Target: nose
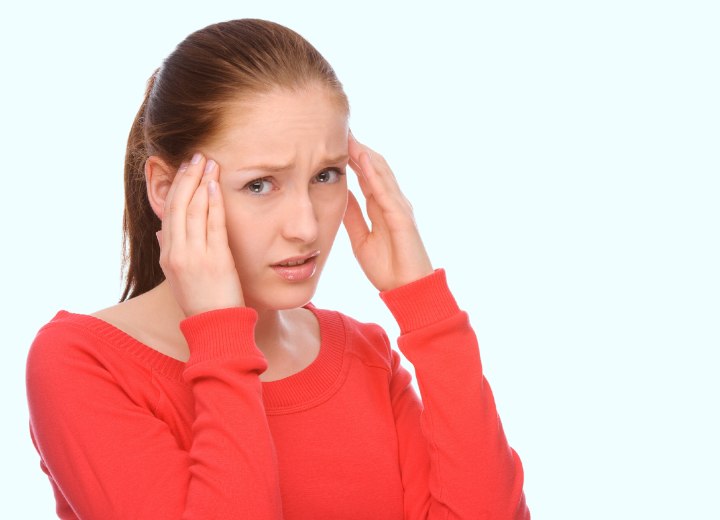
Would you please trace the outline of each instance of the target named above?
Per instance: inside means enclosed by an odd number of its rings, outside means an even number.
[[[289,200],[283,216],[283,236],[288,240],[297,242],[310,243],[314,242],[317,238],[318,234],[318,221],[313,202],[308,191],[300,193],[295,193],[289,196]]]

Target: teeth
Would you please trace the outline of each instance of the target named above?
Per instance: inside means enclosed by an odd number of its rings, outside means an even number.
[[[297,261],[293,261],[285,263],[279,264],[282,266],[290,267],[299,265],[305,263],[305,260],[299,260]]]

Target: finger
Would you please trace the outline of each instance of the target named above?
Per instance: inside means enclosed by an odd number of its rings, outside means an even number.
[[[207,229],[208,207],[208,182],[211,178],[210,176],[216,167],[215,161],[211,159],[206,161],[203,172],[202,180],[197,188],[187,209],[186,221],[187,231],[187,245],[195,250],[203,251],[207,251]]]
[[[357,175],[358,184],[360,188],[363,195],[367,200],[371,195],[370,187],[368,185],[361,167],[355,161],[351,159],[349,162],[351,168]]]
[[[359,142],[355,139],[351,132],[349,132],[348,137],[348,148],[349,162],[355,171],[360,174],[362,173],[361,169],[359,165],[359,156],[363,149]]]
[[[367,153],[375,167],[376,171],[382,176],[396,181],[395,175],[387,162],[383,156],[371,148],[367,145],[360,143],[357,144]]]
[[[365,174],[365,178],[369,191],[372,195],[383,208],[387,208],[391,206],[393,202],[399,199],[398,195],[401,195],[399,188],[396,183],[387,180],[387,175],[383,176],[380,172],[383,168],[383,165],[374,163],[369,154],[365,152],[360,155],[360,166]]]
[[[363,148],[361,144],[350,131],[348,134],[348,151],[351,158],[358,159],[359,155],[363,150]]]
[[[363,154],[362,158],[364,170],[368,173],[367,182],[371,187],[372,197],[368,199],[368,216],[372,224],[373,233],[377,230],[381,233],[385,230],[392,229],[399,230],[415,223],[413,215],[412,206],[393,180],[383,180],[378,173],[375,165],[371,164],[369,157]]]
[[[363,193],[367,201],[368,217],[372,224],[373,231],[383,228],[385,224],[383,213],[400,215],[405,214],[408,210],[412,211],[410,204],[404,196],[390,167],[382,156],[367,146],[359,142],[351,135],[348,142],[350,159],[357,163],[357,169],[363,172],[359,179]]]
[[[167,235],[169,236],[171,227],[170,219],[167,215],[169,206],[169,200],[172,200],[180,178],[188,168],[189,164],[186,160],[185,162],[182,162],[171,183],[171,185],[165,197],[162,218],[161,229],[165,230]]]
[[[386,191],[392,192],[401,195],[401,191],[399,185],[395,176],[384,157],[380,154],[371,150],[371,149],[365,146],[369,160],[373,168],[368,172],[369,176],[374,174],[377,179],[381,181]]]
[[[357,176],[362,177],[365,173],[362,168],[360,161],[360,155],[366,151],[364,146],[357,141],[351,133],[349,134],[348,143],[349,161],[354,171],[359,175]]]
[[[350,159],[362,173],[362,175],[367,180],[368,176],[374,173],[376,177],[382,180],[385,191],[389,190],[399,192],[400,190],[395,177],[389,166],[383,157],[366,145],[359,143],[356,138],[350,134],[348,144]],[[361,157],[367,156],[374,168],[373,171],[368,171]],[[364,193],[367,198],[368,193],[372,193],[373,185],[366,182]],[[376,182],[374,187],[378,187]]]
[[[360,164],[359,163],[359,157],[363,150],[362,148],[351,133],[349,133],[348,141],[349,159],[349,164],[354,172],[357,174],[358,182],[364,197],[367,199],[371,193],[367,184],[364,178],[364,173]]]
[[[170,228],[165,230],[165,238],[170,240],[175,244],[185,244],[187,236],[187,209],[201,179],[202,168],[204,167],[204,161],[202,156],[199,152],[194,154],[187,168],[177,180],[177,185],[171,197],[166,198],[165,205],[166,218],[169,219]]]
[[[370,232],[361,210],[360,206],[356,198],[352,192],[348,190],[348,205],[343,219],[343,223],[347,231],[353,251],[356,252],[361,245],[365,242]]]
[[[226,225],[224,205],[219,183],[219,165],[217,165],[211,174],[208,186],[208,195],[209,203],[207,225],[207,240],[208,248],[217,252],[227,250],[229,246]]]

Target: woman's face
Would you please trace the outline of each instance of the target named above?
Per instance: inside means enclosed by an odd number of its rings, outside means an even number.
[[[254,97],[251,102],[229,108],[225,115],[225,124],[219,136],[201,151],[219,164],[219,182],[225,210],[229,243],[239,275],[246,305],[262,310],[294,308],[305,305],[312,297],[347,206],[348,121],[346,113],[327,91],[319,87],[295,92],[280,90]]]

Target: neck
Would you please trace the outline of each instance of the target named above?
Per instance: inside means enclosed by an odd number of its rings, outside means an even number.
[[[255,309],[258,313],[258,321],[255,328],[255,340],[258,347],[267,357],[272,352],[278,349],[283,344],[283,340],[289,327],[289,325],[286,312],[281,310],[261,310]]]
[[[270,357],[278,352],[283,344],[283,339],[287,337],[286,332],[289,328],[288,311],[279,310],[257,309],[258,315],[258,321],[255,328],[255,340],[258,347],[266,357]],[[187,318],[176,300],[166,279],[156,287],[146,293],[147,297],[153,299],[155,308],[163,309],[163,315],[168,321],[168,325],[178,330],[180,321]]]

